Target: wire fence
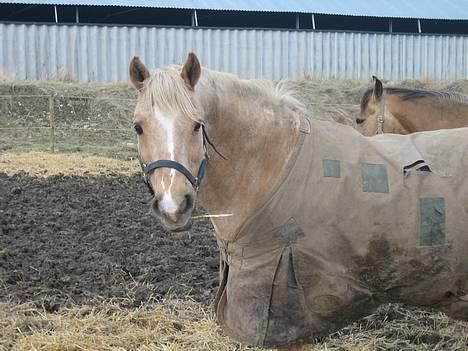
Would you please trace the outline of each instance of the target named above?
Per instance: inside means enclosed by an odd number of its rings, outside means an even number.
[[[54,152],[61,151],[87,151],[93,153],[103,153],[127,156],[136,152],[135,136],[131,126],[136,100],[123,97],[106,97],[50,94],[44,95],[8,94],[10,95],[0,95],[0,141],[2,150],[37,150]]]
[[[133,114],[136,102],[135,98],[99,96],[61,95],[55,94],[8,94],[0,95],[0,150],[37,150],[53,152],[86,152],[128,157],[133,157],[137,151],[135,134],[132,127]],[[306,107],[314,113],[314,118],[333,119],[346,124],[350,124],[350,116],[354,115],[359,105],[346,103],[330,103],[308,102]]]

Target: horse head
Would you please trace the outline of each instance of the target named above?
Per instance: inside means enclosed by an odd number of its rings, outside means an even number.
[[[373,88],[367,90],[362,97],[360,107],[360,114],[358,118],[356,118],[357,128],[364,136],[372,136],[376,134],[389,133],[407,134],[406,129],[401,124],[399,120],[392,112],[391,105],[393,101],[389,100],[382,83],[376,76],[372,76],[374,84]]]
[[[368,89],[364,94],[361,100],[359,117],[356,120],[357,125],[362,134],[369,136],[383,132],[383,115],[382,113],[385,108],[385,104],[383,84],[376,76],[372,76],[374,83],[373,89]],[[379,119],[380,121],[380,127],[379,124]]]
[[[203,112],[198,104],[194,95],[194,90],[201,74],[200,63],[194,54],[190,53],[185,63],[181,68],[172,66],[151,73],[139,58],[135,57],[131,60],[129,70],[131,81],[139,93],[134,116],[134,128],[137,135],[139,157],[148,187],[153,195],[152,206],[152,212],[166,229],[173,231],[179,231],[189,229],[192,223],[192,213],[194,209],[197,192],[204,174],[207,161],[206,144],[206,138],[203,126],[204,120]]]

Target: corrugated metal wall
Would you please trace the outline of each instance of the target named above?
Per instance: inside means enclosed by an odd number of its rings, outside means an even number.
[[[373,74],[385,79],[468,79],[468,36],[410,35],[359,33],[289,31],[168,28],[95,26],[0,24],[0,75],[22,79],[43,79],[66,78],[82,81],[124,81],[128,79],[127,67],[132,55],[140,56],[147,65],[152,68],[171,63],[182,63],[189,51],[195,51],[205,67],[233,73],[243,77],[290,78],[306,75],[327,78],[368,78]]]

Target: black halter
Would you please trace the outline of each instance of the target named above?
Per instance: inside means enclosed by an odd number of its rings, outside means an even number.
[[[150,192],[151,196],[154,196],[154,190],[149,180],[150,174],[155,170],[159,168],[171,168],[176,170],[183,174],[192,185],[196,192],[197,191],[204,177],[209,158],[207,144],[211,146],[216,153],[225,160],[229,160],[223,154],[219,152],[208,136],[203,122],[201,125],[203,140],[203,148],[204,156],[200,164],[197,175],[194,177],[188,169],[180,163],[172,160],[158,160],[145,164],[141,159],[140,154],[138,157],[143,174],[143,179]]]

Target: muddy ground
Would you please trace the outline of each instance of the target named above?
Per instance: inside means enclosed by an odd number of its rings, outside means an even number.
[[[136,176],[54,176],[46,178],[32,177],[26,174],[10,176],[0,172],[0,300],[8,300],[16,302],[33,302],[51,312],[70,304],[97,304],[104,299],[112,299],[130,307],[173,296],[191,298],[206,305],[210,303],[218,283],[218,256],[216,243],[211,225],[203,222],[196,223],[190,233],[172,234],[166,233],[149,213],[149,196],[140,178]]]
[[[218,254],[213,229],[207,222],[196,222],[190,233],[173,234],[165,232],[149,213],[149,195],[140,177],[115,174],[79,176],[61,175],[38,177],[22,173],[10,175],[0,172],[0,303],[7,302],[12,306],[19,303],[32,303],[39,311],[56,312],[70,306],[105,306],[110,301],[129,311],[166,299],[193,299],[209,309],[218,285]],[[367,345],[363,350],[443,350],[460,351],[468,347],[468,340],[455,324],[451,324],[435,314],[396,305],[384,305],[373,315],[340,331],[316,346],[332,350],[358,350],[360,346],[353,347],[348,345]],[[6,350],[10,350],[16,337],[10,337]],[[41,336],[37,344],[45,343],[46,336]],[[239,349],[234,343],[231,349]]]

